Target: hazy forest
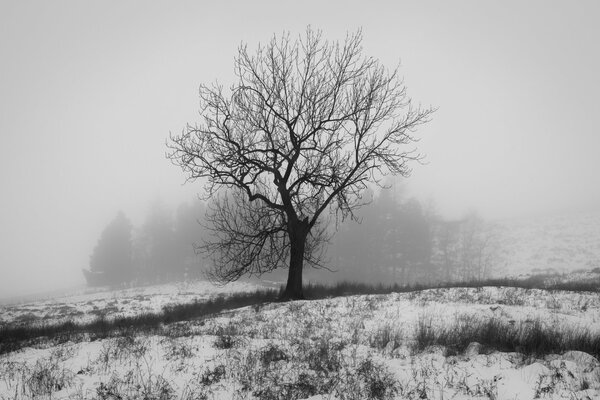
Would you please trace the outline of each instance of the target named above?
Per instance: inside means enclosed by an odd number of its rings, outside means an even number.
[[[327,228],[329,243],[320,256],[320,265],[307,272],[307,279],[314,282],[331,283],[342,280],[380,284],[410,285],[480,280],[503,275],[502,253],[498,228],[472,212],[457,220],[446,220],[437,215],[433,206],[423,204],[414,198],[406,198],[401,186],[394,189],[385,189],[357,214],[357,221],[331,222]],[[90,268],[83,270],[89,285],[109,285],[120,287],[210,278],[211,257],[202,247],[203,236],[210,234],[205,227],[206,204],[200,200],[178,205],[175,211],[158,202],[153,203],[142,226],[135,228],[121,211],[104,229],[90,257]],[[262,277],[267,280],[280,281],[286,277],[279,270]]]

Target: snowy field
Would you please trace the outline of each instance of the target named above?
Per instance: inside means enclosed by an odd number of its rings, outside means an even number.
[[[206,281],[199,280],[188,283],[171,283],[151,286],[137,287],[112,291],[101,288],[87,288],[57,297],[35,301],[24,301],[11,304],[0,305],[0,324],[16,324],[41,322],[50,323],[58,323],[70,320],[77,322],[89,322],[101,316],[106,317],[132,316],[150,312],[160,312],[165,306],[191,303],[204,300],[216,295],[239,292],[253,291],[260,287],[256,284],[245,282],[236,282],[223,286],[216,286]]]
[[[157,335],[139,333],[93,341],[71,342],[30,347],[0,356],[0,399],[310,399],[314,400],[337,399],[596,399],[600,399],[600,362],[587,353],[572,351],[537,356],[516,351],[500,352],[471,343],[466,349],[457,352],[453,346],[423,346],[423,333],[466,328],[488,321],[497,321],[497,326],[514,327],[516,332],[533,325],[556,332],[600,333],[600,299],[598,294],[488,287],[436,289],[400,294],[351,296],[321,300],[274,303],[228,311],[212,317],[164,326]],[[72,315],[85,321],[94,306],[127,315],[141,311],[158,310],[162,305],[192,301],[201,296],[212,296],[219,290],[254,290],[251,284],[211,289],[198,284],[173,290],[167,285],[110,293],[84,294],[45,303],[22,305],[22,311],[41,314],[52,311],[49,320],[61,314],[54,308],[68,307],[79,311]],[[10,317],[2,310],[3,321],[21,321],[14,308]]]
[[[523,274],[533,274],[551,271],[561,273],[600,268],[600,210],[572,213],[560,213],[536,217],[509,219],[498,222],[501,252],[501,256],[505,263],[503,270],[499,271],[500,275],[517,276]]]

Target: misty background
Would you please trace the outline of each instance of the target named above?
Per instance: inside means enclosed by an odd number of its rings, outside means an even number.
[[[600,53],[598,49],[600,6],[595,2],[482,2],[478,1],[434,2],[305,2],[301,4],[274,2],[237,3],[229,2],[82,2],[2,1],[0,5],[0,191],[0,298],[81,285],[85,282],[81,269],[86,268],[104,230],[120,211],[131,221],[132,237],[140,237],[158,203],[174,222],[183,203],[193,210],[201,184],[184,184],[184,175],[165,158],[165,141],[170,132],[178,132],[189,122],[198,121],[198,85],[218,80],[226,86],[233,80],[233,58],[242,40],[252,47],[285,30],[298,35],[310,24],[331,40],[342,39],[347,32],[363,27],[364,52],[392,68],[400,62],[410,98],[439,108],[431,122],[419,129],[419,151],[426,155],[426,165],[415,165],[412,176],[402,183],[402,203],[416,197],[423,210],[434,209],[440,220],[456,222],[476,210],[481,219],[492,221],[534,216],[541,218],[559,213],[596,210],[600,202],[598,112]],[[338,242],[351,243],[350,232],[341,229]],[[368,218],[355,232],[369,232]]]

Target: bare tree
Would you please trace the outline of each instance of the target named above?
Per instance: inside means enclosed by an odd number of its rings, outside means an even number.
[[[498,240],[497,228],[494,224],[487,222],[480,216],[476,212],[472,211],[459,220],[446,221],[442,220],[437,221],[434,242],[434,263],[440,268],[441,272],[445,272],[445,278],[446,282],[457,281],[482,280],[491,276],[500,265],[500,244]]]
[[[215,255],[209,276],[220,282],[233,282],[244,275],[260,275],[280,267],[285,267],[290,257],[291,245],[287,231],[287,223],[285,215],[282,211],[264,205],[264,203],[247,201],[246,193],[239,190],[234,190],[221,195],[210,204],[207,214],[207,229],[210,236],[203,246],[198,246],[197,250]],[[309,231],[305,247],[305,262],[315,267],[322,267],[321,263],[324,253],[324,247],[329,241],[329,233],[326,224],[319,224]]]
[[[459,239],[462,221],[458,220],[449,221],[439,220],[435,222],[434,243],[434,247],[433,256],[434,262],[440,269],[439,280],[445,280],[447,282],[451,282],[456,279],[457,269],[459,265]]]
[[[407,97],[404,84],[396,69],[389,71],[373,58],[362,56],[362,32],[348,35],[343,43],[324,40],[321,33],[308,28],[305,35],[293,41],[288,33],[277,37],[251,54],[246,45],[240,46],[234,65],[237,82],[226,92],[220,84],[200,87],[202,122],[186,128],[181,134],[170,137],[168,157],[185,172],[189,180],[206,179],[206,196],[212,198],[219,189],[231,189],[229,197],[220,196],[211,216],[217,227],[212,249],[222,256],[215,273],[226,281],[235,279],[246,273],[258,273],[275,268],[288,259],[288,278],[284,298],[303,298],[302,271],[311,236],[323,216],[330,213],[343,219],[349,216],[364,203],[361,196],[369,181],[378,184],[384,173],[409,175],[409,162],[421,159],[415,149],[404,147],[414,142],[413,131],[420,125],[427,122],[433,110],[413,106]]]
[[[462,280],[471,280],[469,279],[481,280],[490,276],[499,263],[499,244],[495,226],[485,221],[475,212],[470,212],[463,221],[459,241],[461,248]]]

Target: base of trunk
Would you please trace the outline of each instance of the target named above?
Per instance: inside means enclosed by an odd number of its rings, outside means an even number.
[[[301,289],[299,292],[294,290],[290,290],[289,288],[286,288],[282,293],[279,298],[282,301],[299,300],[303,300],[305,299],[303,291]]]

